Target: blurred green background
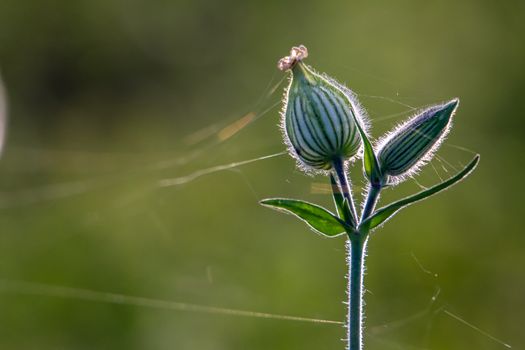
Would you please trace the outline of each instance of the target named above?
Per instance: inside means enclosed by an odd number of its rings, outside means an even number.
[[[525,236],[519,219],[523,214],[521,177],[523,170],[523,98],[525,82],[524,1],[207,1],[199,0],[151,1],[94,0],[69,1],[1,0],[0,5],[0,68],[10,101],[9,127],[0,169],[0,349],[344,349],[342,326],[190,312],[83,300],[84,295],[57,296],[64,292],[48,286],[62,286],[204,305],[342,321],[345,316],[345,239],[322,239],[291,218],[258,206],[258,199],[274,196],[292,196],[331,206],[330,197],[323,190],[324,178],[301,175],[290,156],[281,156],[205,175],[176,186],[158,187],[161,179],[186,176],[202,169],[277,153],[284,149],[278,127],[283,74],[275,69],[277,59],[287,54],[291,45],[304,44],[310,49],[309,63],[353,88],[371,117],[375,138],[419,108],[457,96],[462,99],[452,133],[434,162],[416,179],[421,186],[432,185],[471,159],[470,148],[482,155],[480,166],[469,179],[452,190],[404,211],[371,238],[366,281],[366,349],[505,349],[491,335],[519,349],[524,349],[523,318],[525,311]],[[413,180],[383,195],[383,203],[421,188]],[[358,190],[362,185],[360,163],[351,172]],[[255,120],[234,135],[230,132],[254,115],[249,112],[257,113]],[[17,280],[46,285],[21,284]]]

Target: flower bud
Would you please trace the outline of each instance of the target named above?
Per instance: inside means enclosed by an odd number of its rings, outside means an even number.
[[[452,117],[459,102],[457,98],[445,104],[434,106],[423,111],[395,129],[391,132],[379,142],[378,159],[382,174],[387,175],[391,177],[390,182],[396,183],[417,172],[426,162],[430,160],[437,149],[448,133],[450,129]]]
[[[285,141],[288,145],[291,155],[295,157],[302,168],[307,169],[330,170],[335,162],[341,162],[357,155],[361,146],[361,139],[355,122],[361,120],[355,99],[351,92],[327,76],[320,75],[301,62],[307,55],[307,49],[303,46],[292,48],[291,55],[280,60],[278,66],[282,70],[290,70],[292,74],[290,83],[285,93],[284,105],[282,115],[282,123]]]

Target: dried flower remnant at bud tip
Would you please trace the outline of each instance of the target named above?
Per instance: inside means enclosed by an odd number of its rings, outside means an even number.
[[[291,51],[290,52],[290,56],[286,56],[279,60],[278,63],[278,69],[282,71],[285,71],[293,68],[294,65],[298,62],[308,57],[308,52],[307,48],[303,45],[301,45],[297,47],[292,47]]]
[[[340,164],[358,155],[361,145],[361,139],[356,123],[360,122],[363,126],[363,114],[353,93],[328,76],[319,74],[302,62],[308,55],[308,51],[304,45],[291,48],[290,55],[283,58],[278,62],[278,68],[283,71],[289,71],[291,75],[290,83],[286,90],[283,103],[282,122],[285,143],[289,146],[289,153],[298,160],[299,167],[305,170],[329,170],[333,168],[335,163]]]

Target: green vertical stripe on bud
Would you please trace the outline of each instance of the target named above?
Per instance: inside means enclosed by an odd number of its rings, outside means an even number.
[[[402,125],[398,127],[380,142],[378,157],[382,173],[394,177],[402,177],[411,174],[419,169],[419,167],[429,160],[442,141],[445,137],[449,130],[453,114],[459,102],[457,98],[443,105],[434,106],[417,115]]]
[[[336,83],[330,79],[316,73],[297,59],[297,61],[286,61],[286,68],[292,71],[292,79],[286,92],[285,103],[283,110],[283,124],[286,141],[292,154],[304,168],[330,170],[337,159],[345,160],[357,155],[361,145],[361,140],[356,125],[356,111],[347,93]]]

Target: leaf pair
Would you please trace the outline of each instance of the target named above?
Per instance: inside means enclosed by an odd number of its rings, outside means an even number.
[[[345,221],[346,201],[340,193],[334,190],[334,199],[339,216],[344,219],[340,219],[329,211],[317,205],[299,200],[281,198],[267,199],[261,201],[260,203],[271,208],[295,215],[303,221],[315,231],[327,237],[336,237],[346,232],[352,232],[353,228]],[[454,176],[443,182],[428,189],[411,196],[405,198],[379,209],[370,217],[360,224],[360,230],[364,229],[367,232],[382,224],[395,215],[400,210],[414,203],[425,199],[452,186],[462,180],[471,173],[478,163],[480,158],[477,154],[472,161],[461,171]],[[332,186],[336,185],[335,180],[331,177]]]
[[[370,141],[359,121],[353,113],[354,121],[360,135],[364,151],[363,160],[364,173],[372,186],[380,189],[386,185],[390,176],[397,176],[410,173],[413,169],[417,169],[419,164],[431,156],[432,152],[436,149],[447,134],[452,116],[459,101],[455,99],[448,103],[432,107],[417,115],[393,131],[382,141],[378,157],[375,152]],[[306,223],[317,232],[328,237],[336,237],[343,233],[359,232],[364,234],[384,223],[403,208],[433,195],[448,188],[465,178],[476,166],[479,160],[478,154],[462,171],[445,181],[426,190],[400,200],[382,208],[371,214],[365,210],[361,224],[353,218],[348,199],[343,196],[334,177],[330,174],[333,196],[337,211],[337,216],[324,208],[304,201],[280,198],[262,200],[261,204],[295,215]]]

